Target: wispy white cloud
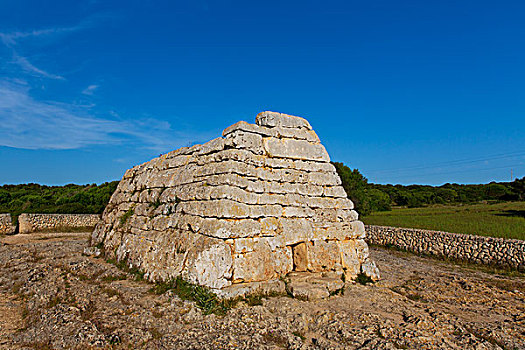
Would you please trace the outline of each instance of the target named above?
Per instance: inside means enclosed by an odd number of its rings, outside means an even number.
[[[12,47],[18,44],[21,39],[34,38],[39,37],[50,36],[59,34],[63,34],[73,32],[82,29],[86,27],[86,22],[82,22],[76,26],[66,27],[58,27],[27,31],[0,32],[0,39],[7,47]]]
[[[39,68],[29,61],[29,59],[23,55],[19,55],[19,47],[24,40],[36,39],[37,38],[40,40],[45,37],[49,39],[56,39],[61,35],[77,31],[87,27],[90,22],[88,21],[84,21],[75,26],[67,27],[58,27],[35,30],[25,31],[0,32],[0,42],[4,44],[11,51],[13,58],[12,62],[19,66],[23,72],[31,74],[31,75],[41,77],[58,80],[66,80],[63,76],[47,72],[46,70]]]
[[[24,71],[33,75],[39,76],[52,79],[59,80],[65,80],[65,78],[59,75],[56,75],[45,71],[35,66],[25,57],[19,56],[15,53],[14,58],[14,62],[18,64]]]
[[[91,96],[92,95],[94,94],[95,90],[97,90],[99,87],[100,86],[96,84],[92,84],[85,88],[82,92],[82,94]]]
[[[27,149],[75,149],[95,145],[120,144],[133,144],[163,152],[188,143],[195,139],[196,135],[173,130],[169,123],[155,119],[127,120],[96,116],[89,107],[50,101],[40,101],[31,96],[29,86],[20,81],[0,80],[0,139],[0,146]]]

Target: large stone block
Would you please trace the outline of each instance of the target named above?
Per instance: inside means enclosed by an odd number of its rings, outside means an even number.
[[[303,118],[299,117],[276,112],[265,111],[258,114],[256,118],[256,124],[261,126],[272,127],[298,128],[303,128],[311,130],[312,128],[308,121]]]
[[[264,150],[262,146],[262,136],[258,134],[251,133],[238,130],[227,135],[225,141],[225,145],[228,147],[232,147],[249,150],[256,154],[260,155],[264,154]]]
[[[336,241],[313,240],[307,243],[307,261],[308,271],[317,272],[336,269],[341,267],[341,256],[339,252],[339,247]]]
[[[257,242],[250,252],[234,255],[233,272],[233,283],[250,282],[263,281],[270,280],[279,276],[285,275],[293,269],[293,261],[291,247],[285,247],[272,251],[267,241],[262,240]]]
[[[318,161],[329,162],[330,159],[323,145],[311,143],[304,140],[270,138],[263,138],[264,150],[269,157],[288,158],[293,159]]]

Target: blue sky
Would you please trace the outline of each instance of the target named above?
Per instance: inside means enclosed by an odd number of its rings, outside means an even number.
[[[223,129],[241,119],[252,123],[258,111],[271,110],[307,117],[333,158],[359,170],[372,182],[409,184],[476,183],[510,180],[511,169],[515,177],[525,177],[525,2],[521,1],[164,1],[17,1],[0,1],[0,184],[33,182],[51,184],[104,182],[119,179],[126,169],[171,150],[217,137]]]

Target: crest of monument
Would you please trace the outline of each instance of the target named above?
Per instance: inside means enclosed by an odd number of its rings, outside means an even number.
[[[91,237],[91,245],[103,245],[106,256],[126,263],[144,272],[147,279],[154,281],[167,280],[179,276],[191,282],[209,287],[219,295],[229,296],[283,288],[281,278],[292,272],[328,272],[345,276],[348,281],[363,272],[374,280],[379,278],[378,270],[368,256],[368,248],[365,242],[365,228],[341,184],[340,179],[324,147],[308,122],[302,118],[274,112],[263,112],[256,116],[256,125],[241,121],[225,129],[222,136],[204,144],[178,149],[126,171]]]

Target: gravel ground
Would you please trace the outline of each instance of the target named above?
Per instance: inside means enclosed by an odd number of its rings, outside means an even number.
[[[0,237],[0,349],[276,349],[280,348],[301,349],[525,349],[525,278],[524,274],[501,275],[482,268],[471,268],[385,249],[373,248],[370,254],[381,270],[383,280],[373,285],[346,284],[344,294],[317,301],[301,301],[284,296],[265,299],[262,305],[250,306],[242,302],[224,316],[205,315],[191,302],[181,300],[170,292],[160,295],[149,292],[151,284],[138,280],[100,259],[82,255],[87,243],[88,233],[54,234],[44,233]]]

